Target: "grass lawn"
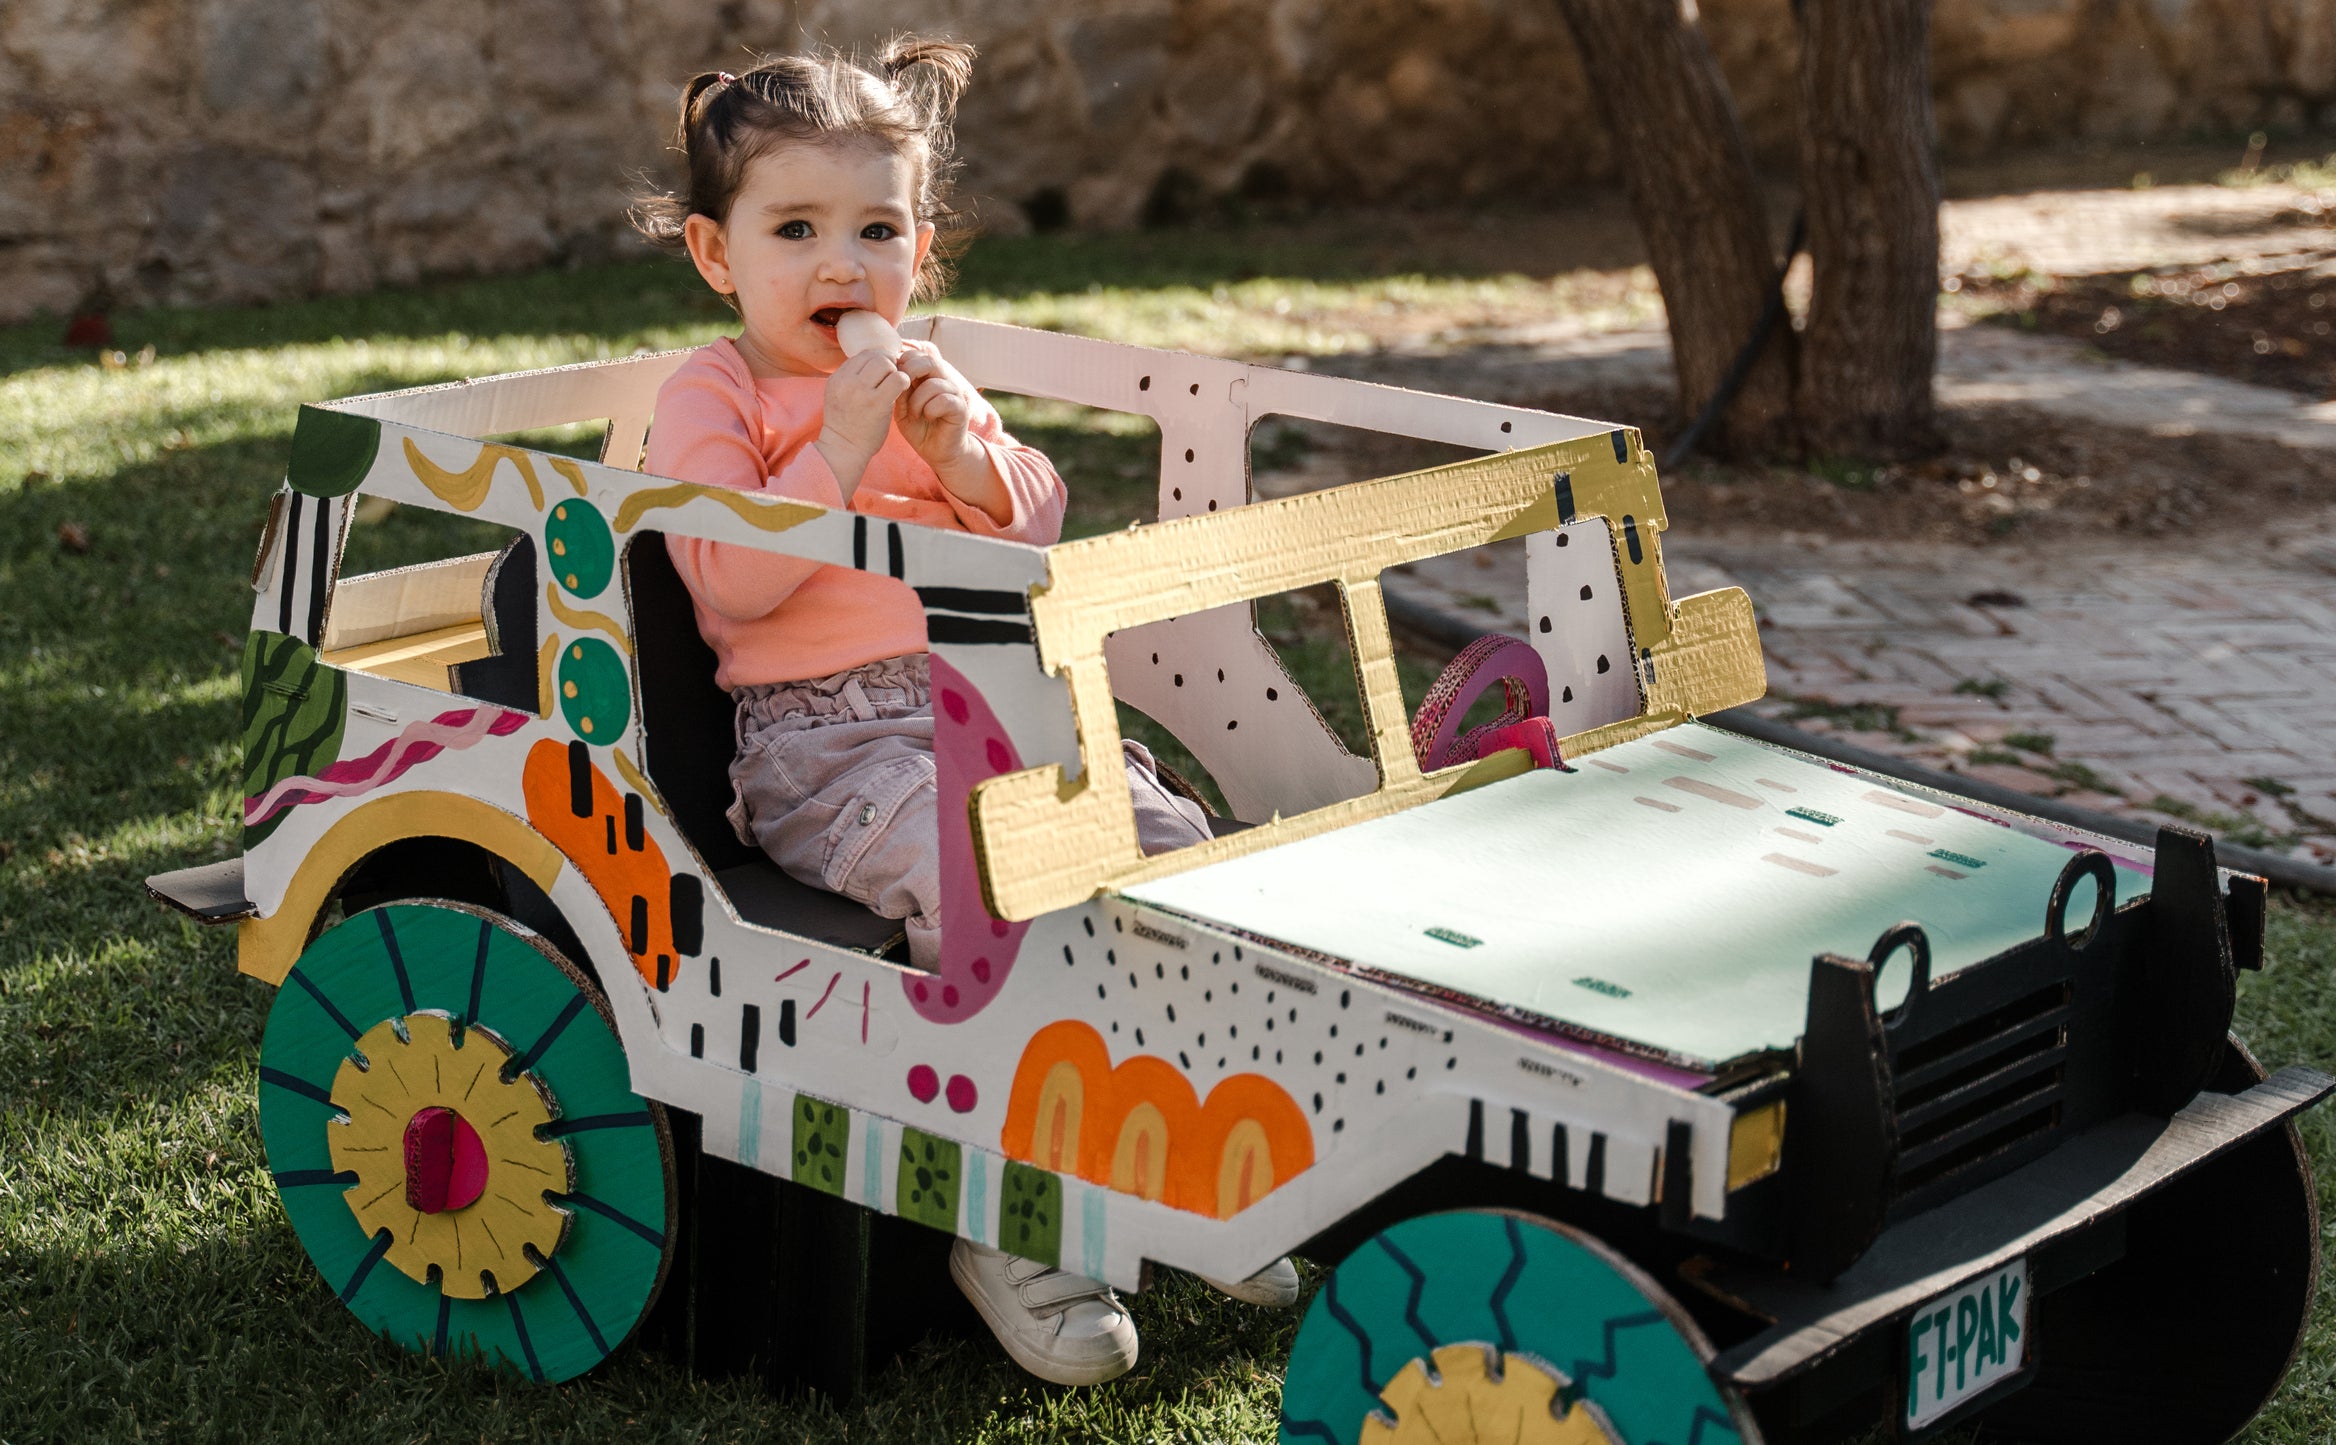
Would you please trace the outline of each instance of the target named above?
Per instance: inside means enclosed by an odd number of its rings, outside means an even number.
[[[1134,1374],[1093,1392],[1038,1387],[984,1343],[934,1346],[849,1410],[694,1380],[630,1348],[585,1381],[546,1389],[408,1356],[365,1337],[313,1274],[275,1203],[253,1108],[257,1043],[272,992],[235,974],[229,933],[194,927],[144,900],[139,879],[235,847],[237,670],[251,553],[297,402],[698,342],[720,332],[726,314],[680,266],[630,264],[239,311],[146,312],[117,318],[123,367],[58,349],[54,323],[0,331],[0,1439],[311,1439],[352,1426],[366,1439],[1270,1440],[1294,1318],[1236,1306],[1179,1277],[1134,1301],[1145,1353]],[[1390,314],[1449,329],[1554,308],[1625,313],[1647,301],[1627,272],[1529,276],[1474,262],[1457,241],[1444,259],[1315,233],[988,242],[969,258],[954,309],[1148,342],[1254,354],[1336,349],[1383,332]],[[2283,901],[2274,916],[2272,967],[2243,980],[2243,1024],[2267,1060],[2336,1066],[2336,909]],[[1015,404],[1009,424],[1054,455],[1073,486],[1075,533],[1120,526],[1148,502],[1156,446],[1145,425],[1052,405]],[[2291,1383],[2249,1439],[2298,1442],[2336,1437],[2336,1313],[2325,1299]],[[432,514],[391,514],[360,529],[357,568],[457,544],[461,521]],[[1309,627],[1305,602],[1267,617],[1330,712],[1342,658]],[[2306,1123],[2323,1178],[2336,1177],[2326,1114]]]

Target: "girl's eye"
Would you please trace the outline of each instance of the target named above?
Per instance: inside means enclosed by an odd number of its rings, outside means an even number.
[[[811,226],[807,220],[795,219],[786,222],[779,226],[776,233],[779,237],[792,240],[810,239],[812,233]]]
[[[861,233],[863,238],[874,241],[884,241],[892,239],[901,234],[897,228],[888,223],[878,222],[867,225]]]

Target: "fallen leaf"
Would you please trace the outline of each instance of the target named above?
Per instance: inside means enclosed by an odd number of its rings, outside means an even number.
[[[56,533],[59,544],[69,551],[78,554],[85,554],[90,550],[91,542],[88,530],[79,523],[68,521],[59,524]]]

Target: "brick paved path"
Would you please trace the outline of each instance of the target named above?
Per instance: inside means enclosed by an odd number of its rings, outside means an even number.
[[[1665,548],[1675,595],[1740,584],[1756,600],[1772,691],[1757,711],[1916,761],[2111,813],[2198,822],[2235,841],[2323,863],[2336,862],[2336,513],[2320,527],[2250,552],[2231,542],[2187,552],[2170,543],[1971,549],[1922,544],[1783,545],[1777,538],[1701,538],[1675,528]],[[1488,598],[1523,598],[1523,552],[1510,548],[1446,558],[1389,575],[1390,589],[1484,630],[1523,630],[1524,616],[1486,612]]]
[[[2336,507],[2252,545],[2243,537],[2188,543],[2177,537],[1980,548],[1698,534],[1695,517],[1675,515],[1665,549],[1675,595],[1742,584],[1761,615],[1772,695],[1758,710],[1874,749],[2108,812],[2200,823],[2238,842],[2336,865]],[[2293,266],[2331,255],[2330,199],[2288,187],[2044,192],[1947,203],[1942,212],[1944,270],[2023,265],[2064,275],[2236,258]],[[1943,406],[2007,403],[2135,432],[2235,431],[2336,451],[2336,404],[2187,372],[2107,360],[2074,342],[1965,323],[1943,310],[1937,393]],[[1457,347],[1426,338],[1395,340],[1380,355],[1321,362],[1341,372],[1396,384],[1514,402],[1603,386],[1668,386],[1668,336],[1659,328],[1590,334],[1561,318]],[[1389,588],[1479,630],[1522,629],[1525,618],[1485,611],[1492,598],[1523,598],[1523,553],[1505,546],[1389,574]],[[1287,491],[1352,478],[1304,471],[1260,476],[1260,491]]]

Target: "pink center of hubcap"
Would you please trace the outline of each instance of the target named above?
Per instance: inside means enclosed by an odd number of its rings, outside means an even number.
[[[405,1188],[407,1202],[418,1211],[431,1214],[462,1209],[475,1202],[485,1190],[488,1168],[483,1144],[474,1128],[453,1109],[435,1106],[418,1111],[409,1121],[404,1136]]]

